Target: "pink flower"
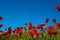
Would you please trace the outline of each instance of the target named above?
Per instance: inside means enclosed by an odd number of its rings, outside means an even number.
[[[55,24],[56,28],[60,28],[60,23],[57,23]]]
[[[43,31],[43,26],[47,25],[45,24],[40,24],[36,27],[39,29],[42,31]]]
[[[40,33],[37,33],[36,36],[36,38],[39,38],[40,37]]]
[[[59,4],[56,9],[59,11],[60,11],[60,4]]]
[[[0,16],[0,20],[3,20],[2,16]]]
[[[49,19],[50,18],[46,18],[45,22],[48,23]]]
[[[0,28],[4,25],[0,24]]]
[[[53,19],[52,22],[56,23],[56,19]]]

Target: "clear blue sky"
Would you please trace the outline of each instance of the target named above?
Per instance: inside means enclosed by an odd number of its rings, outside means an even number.
[[[50,24],[49,25],[53,24],[52,23],[52,19],[56,19],[59,23],[60,21],[60,11],[57,11],[56,8],[57,5],[60,4],[60,0],[0,0],[0,17],[1,15],[4,19],[5,20],[1,20],[0,23],[4,25],[3,26],[0,30],[2,29],[3,31],[3,29],[9,27],[7,26],[12,26],[12,29],[14,29],[19,26],[24,26],[24,23],[27,22],[32,22],[34,24],[32,25],[37,25],[41,23],[44,23],[44,21],[46,18],[50,18],[50,23],[49,21]]]

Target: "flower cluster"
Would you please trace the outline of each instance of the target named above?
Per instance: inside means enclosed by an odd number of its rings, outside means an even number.
[[[46,25],[49,21],[51,19],[47,18],[46,17],[45,23],[41,24],[40,24],[36,26],[33,25],[32,22],[28,23],[25,23],[25,25],[22,29],[22,27],[18,27],[14,30],[11,29],[11,26],[9,26],[7,32],[5,32],[1,30],[0,31],[0,39],[2,40],[3,37],[8,38],[10,38],[11,35],[17,38],[19,37],[20,35],[20,39],[23,40],[23,36],[29,35],[26,37],[30,38],[27,40],[30,40],[31,36],[33,38],[37,38],[32,40],[37,40],[37,39],[41,40],[38,38],[41,38],[41,36],[44,37],[46,37],[46,31],[48,36],[49,34],[50,38],[54,35],[55,37],[58,33],[58,29],[60,29],[60,23],[57,22],[56,19],[53,19],[52,21],[54,24],[54,26],[47,26],[46,28],[42,28],[45,26],[46,26]],[[2,20],[3,19],[0,15],[0,20]],[[0,28],[4,25],[0,24]],[[15,39],[17,40],[19,39]],[[28,28],[28,29],[27,30],[27,28]],[[40,32],[39,33],[39,31],[40,31]],[[45,35],[44,36],[44,34],[45,34]],[[13,38],[13,40],[14,40],[14,39]]]

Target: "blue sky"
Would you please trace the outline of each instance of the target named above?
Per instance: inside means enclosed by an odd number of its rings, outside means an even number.
[[[0,23],[4,25],[3,26],[0,30],[4,30],[6,28],[10,26],[12,26],[12,29],[14,29],[19,26],[20,28],[20,26],[24,26],[24,23],[27,22],[32,22],[34,24],[32,25],[37,25],[41,23],[44,23],[44,21],[46,18],[50,18],[50,22],[48,23],[51,23],[47,25],[51,25],[52,23],[52,19],[56,19],[59,23],[60,21],[60,11],[57,11],[56,8],[57,5],[60,4],[60,0],[0,0],[0,17],[1,15],[4,19],[5,20],[0,20]]]

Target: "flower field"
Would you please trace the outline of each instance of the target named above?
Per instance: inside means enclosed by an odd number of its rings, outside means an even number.
[[[0,40],[60,40],[60,23],[55,20],[57,19],[52,19],[52,23],[54,23],[54,25],[47,26],[47,22],[48,23],[50,19],[48,18],[46,18],[45,23],[41,24],[39,24],[36,26],[35,26],[31,23],[33,22],[25,23],[24,27],[17,27],[16,29],[12,30],[12,27],[9,26],[8,29],[4,29],[8,31],[5,32],[4,30],[0,30]],[[3,19],[0,15],[0,20],[4,20]],[[0,28],[3,27],[2,23],[1,25],[0,23]],[[47,28],[44,28],[45,27]]]

